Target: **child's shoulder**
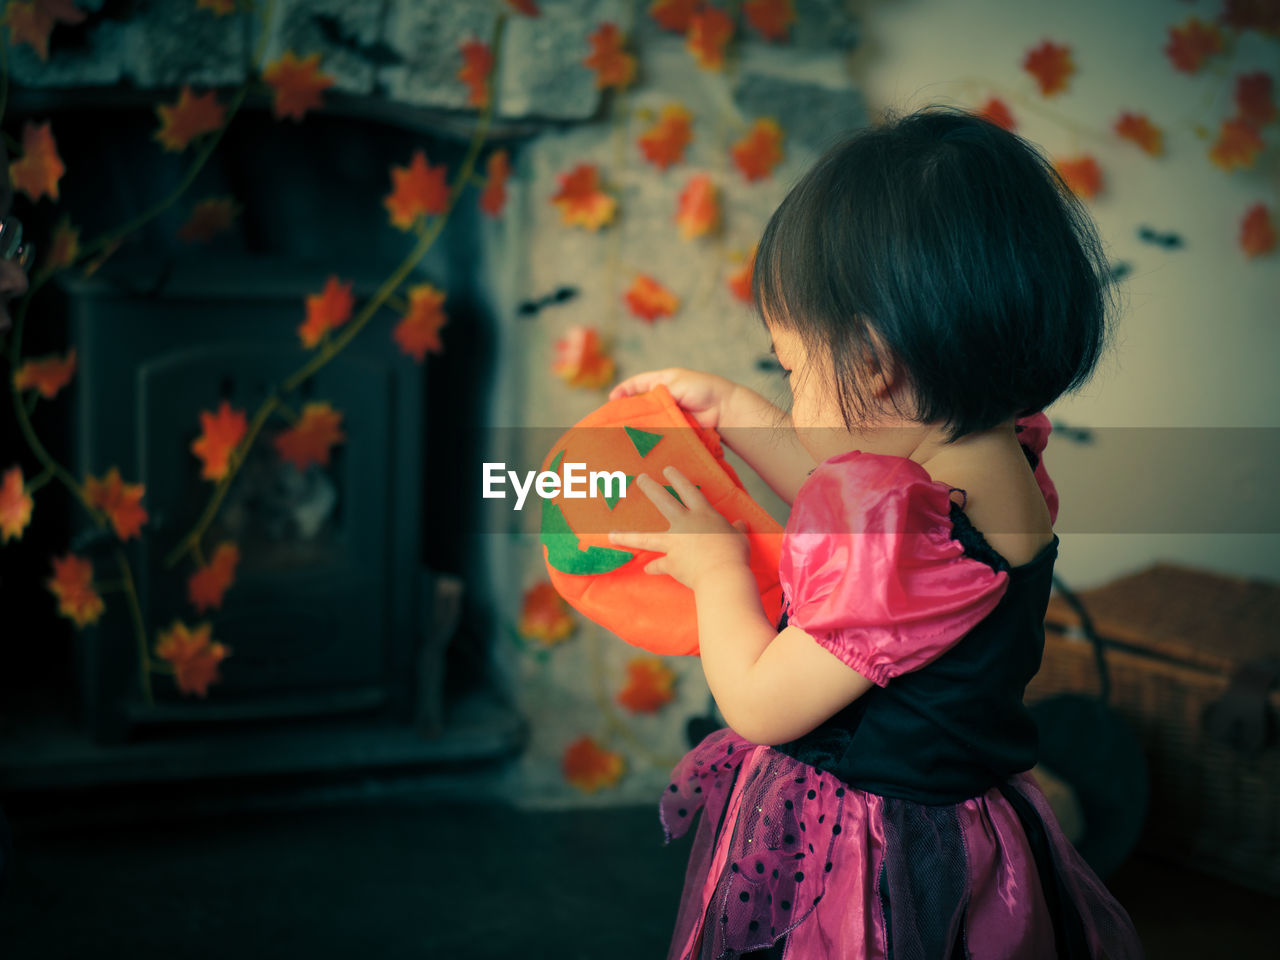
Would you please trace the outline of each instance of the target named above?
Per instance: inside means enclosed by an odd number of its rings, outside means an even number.
[[[787,526],[789,533],[893,533],[920,532],[949,518],[952,487],[934,479],[923,465],[905,457],[854,450],[829,458],[815,468],[797,493]]]

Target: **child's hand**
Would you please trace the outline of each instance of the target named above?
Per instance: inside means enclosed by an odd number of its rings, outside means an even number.
[[[637,374],[615,385],[608,396],[610,400],[646,392],[657,384],[665,385],[679,406],[690,414],[701,427],[715,428],[719,425],[724,404],[737,385],[726,378],[712,374],[680,368],[667,368]]]
[[[666,554],[645,566],[645,573],[668,574],[686,586],[696,590],[700,580],[717,569],[732,565],[747,565],[750,548],[745,533],[747,528],[743,520],[731,524],[713,508],[698,488],[672,465],[664,471],[666,478],[677,492],[684,505],[666,491],[661,483],[642,473],[635,482],[671,524],[667,531],[656,533],[630,532],[611,532],[608,539],[614,544]]]

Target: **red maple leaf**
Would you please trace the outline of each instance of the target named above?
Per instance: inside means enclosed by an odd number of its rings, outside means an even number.
[[[221,403],[217,412],[201,411],[200,418],[202,429],[201,435],[190,445],[191,452],[203,462],[202,478],[212,480],[219,480],[226,476],[229,468],[231,455],[243,439],[247,431],[247,422],[244,410],[233,409],[225,398]]]
[[[1069,46],[1057,45],[1048,40],[1044,40],[1039,47],[1034,48],[1027,53],[1022,64],[1023,69],[1030,73],[1036,78],[1043,96],[1052,96],[1066,89],[1068,79],[1075,71]]]
[[[692,139],[691,114],[682,104],[672,103],[663,107],[658,121],[638,138],[637,143],[646,160],[659,168],[664,170],[682,159],[686,148]]]
[[[1077,195],[1089,199],[1096,197],[1102,190],[1103,183],[1101,170],[1095,159],[1090,155],[1086,154],[1071,158],[1065,158],[1055,162],[1055,166],[1068,187]]]
[[[206,697],[209,685],[220,680],[218,665],[232,651],[224,645],[211,639],[211,623],[202,623],[191,629],[179,621],[175,621],[169,630],[160,633],[155,649],[155,656],[172,664],[178,689],[185,694],[194,694],[202,698]]]
[[[479,199],[480,208],[486,215],[495,218],[501,215],[506,199],[506,184],[510,174],[509,154],[505,148],[491,152],[487,158],[485,184]]]
[[[1223,122],[1217,140],[1211,148],[1209,153],[1211,161],[1223,170],[1230,171],[1237,168],[1246,169],[1252,168],[1265,145],[1257,131],[1250,123],[1238,118],[1232,118]]]
[[[706,6],[695,12],[691,18],[686,36],[686,46],[702,68],[718,70],[723,67],[726,48],[734,33],[734,23],[731,17],[723,11],[713,6]]]
[[[140,504],[146,488],[141,484],[127,484],[123,482],[118,468],[112,467],[102,480],[87,474],[84,485],[85,498],[89,505],[106,514],[117,536],[122,540],[138,536],[142,525],[148,520],[148,514]]]
[[[710,233],[717,227],[719,219],[719,205],[715,188],[710,176],[706,174],[692,176],[678,198],[676,220],[680,229],[682,237],[687,240]]]
[[[749,23],[761,34],[768,39],[774,41],[786,40],[791,25],[795,20],[794,0],[746,0],[743,6],[743,11]]]
[[[52,560],[54,576],[45,583],[58,600],[58,613],[72,620],[80,628],[97,621],[106,608],[93,583],[93,569],[90,561],[71,554]]]
[[[1277,244],[1277,234],[1268,209],[1261,203],[1256,203],[1248,209],[1241,223],[1239,242],[1241,248],[1249,258],[1260,256],[1275,249]]]
[[[1118,136],[1136,143],[1147,154],[1157,156],[1163,154],[1163,133],[1144,114],[1136,114],[1126,111],[1114,122],[1113,129]]]
[[[617,697],[618,702],[630,711],[638,713],[654,713],[674,699],[675,673],[658,657],[635,657],[627,663],[628,682]]]
[[[535,0],[506,0],[507,4],[517,12],[528,17],[536,17],[540,16],[540,10]]]
[[[684,34],[688,29],[694,13],[704,0],[656,0],[649,6],[649,14],[663,29],[673,32]]]
[[[593,51],[582,62],[596,73],[596,87],[600,89],[611,87],[623,88],[630,84],[634,78],[636,67],[636,58],[624,50],[625,39],[617,25],[610,21],[602,24],[587,37]]]
[[[14,189],[23,192],[34,202],[46,194],[56,201],[59,196],[59,182],[66,169],[58,152],[49,121],[38,125],[27,120],[23,126],[22,147],[22,158],[9,164],[9,174]]]
[[[179,238],[188,243],[206,242],[218,234],[228,229],[242,209],[232,196],[204,199],[196,204],[187,220],[178,231]]]
[[[488,45],[475,39],[467,39],[460,46],[464,66],[458,72],[458,79],[469,88],[468,105],[479,108],[487,106],[490,100],[489,77],[493,64],[493,55]]]
[[[1225,0],[1224,10],[1220,17],[1222,22],[1238,30],[1252,29],[1276,38],[1280,38],[1280,4],[1274,0]]]
[[[342,285],[335,275],[330,275],[321,293],[308,295],[306,299],[306,319],[297,329],[303,345],[307,350],[315,347],[327,332],[344,324],[350,319],[354,303],[352,292],[353,281]]]
[[[265,68],[262,79],[273,88],[273,114],[278,119],[289,117],[296,122],[300,121],[308,111],[320,108],[323,104],[323,92],[335,84],[335,78],[320,71],[319,66],[321,56],[318,52],[301,59],[292,51],[285,51],[281,57]]]
[[[606,750],[590,736],[583,736],[572,742],[566,750],[562,758],[562,774],[567,781],[585,792],[592,793],[600,789],[616,786],[626,768],[622,754]]]
[[[50,249],[44,260],[44,269],[51,272],[71,266],[79,256],[79,229],[72,226],[69,217],[64,216],[55,228],[50,244]]]
[[[568,605],[549,582],[542,582],[528,589],[524,594],[518,628],[520,635],[527,639],[537,640],[548,647],[571,637],[576,627],[576,622],[570,613]]]
[[[226,590],[234,583],[235,571],[240,559],[240,552],[235,543],[229,541],[218,544],[210,561],[196,570],[188,580],[188,599],[200,614],[209,608],[221,609]]]
[[[660,317],[673,315],[679,307],[679,300],[672,292],[664,287],[651,276],[641,274],[636,276],[631,287],[624,293],[624,300],[632,314],[651,324]]]
[[[408,167],[391,167],[393,190],[383,201],[390,214],[392,224],[403,230],[409,230],[420,216],[440,214],[447,209],[449,194],[446,165],[429,166],[425,153],[421,148],[414,152]]]
[[[214,90],[198,97],[194,96],[190,87],[183,85],[177,103],[173,105],[158,105],[156,109],[161,121],[161,128],[153,135],[163,146],[166,151],[182,152],[195,138],[220,129],[225,122],[225,107],[217,103]]]
[[[76,351],[72,347],[64,357],[53,355],[36,360],[26,360],[14,375],[14,387],[20,391],[35,389],[44,399],[52,399],[69,383],[73,376],[76,366]]]
[[[596,388],[604,386],[613,380],[615,369],[614,361],[603,348],[596,330],[591,327],[574,327],[555,343],[551,371],[571,386],[586,388]]]
[[[1239,75],[1236,79],[1234,98],[1239,118],[1256,127],[1262,127],[1274,120],[1277,114],[1276,104],[1273,98],[1273,78],[1263,70]],[[1280,2],[1276,6],[1280,10]]]
[[[770,176],[773,170],[783,159],[782,143],[783,135],[782,129],[775,120],[768,118],[761,118],[756,120],[748,134],[731,146],[731,154],[735,163],[749,182]]]
[[[303,471],[311,464],[325,465],[329,463],[332,447],[346,439],[340,428],[343,416],[326,402],[315,402],[306,404],[296,424],[275,437],[274,444],[281,459],[294,465],[297,470]]]
[[[756,249],[753,245],[752,251],[739,267],[730,274],[727,281],[730,290],[737,299],[749,305],[753,300],[752,287]]]
[[[1224,45],[1224,39],[1218,27],[1213,24],[1206,24],[1192,16],[1182,25],[1169,27],[1169,42],[1163,50],[1174,67],[1180,71],[1193,74],[1199,71],[1208,57],[1221,51]]]
[[[0,542],[6,542],[11,539],[20,539],[25,528],[29,524],[34,504],[32,497],[26,490],[21,466],[14,466],[6,470],[0,481],[0,538]]]
[[[599,174],[595,165],[583,163],[577,166],[567,173],[558,175],[560,189],[550,198],[560,209],[562,223],[566,225],[579,225],[594,231],[611,220],[616,210],[616,200],[599,188]]]
[[[977,112],[980,116],[1005,129],[1013,132],[1016,128],[1016,124],[1008,105],[1001,99],[993,97],[988,99]]]
[[[73,24],[81,22],[86,16],[85,12],[76,8],[72,0],[11,0],[6,6],[2,22],[9,28],[11,44],[26,43],[32,47],[41,61],[46,61],[48,57],[48,40],[51,32],[57,22]]]
[[[393,337],[403,353],[412,356],[417,362],[422,362],[427,352],[440,353],[443,349],[439,334],[440,328],[448,322],[442,308],[447,295],[430,284],[420,284],[409,289],[409,310],[393,330]]]

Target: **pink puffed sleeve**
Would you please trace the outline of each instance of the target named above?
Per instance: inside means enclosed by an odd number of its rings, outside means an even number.
[[[779,578],[787,601],[787,622],[811,634],[818,643],[877,685],[885,686],[892,678],[927,665],[957,642],[995,607],[1007,588],[1008,574],[963,553],[963,545],[951,535],[949,486],[932,480],[922,466],[909,459],[855,451],[829,459],[814,470],[797,494],[784,534]]]
[[[1029,455],[1028,460],[1032,463],[1036,479],[1050,513],[1051,523],[1056,523],[1059,504],[1058,493],[1045,468],[1043,456],[1052,428],[1049,418],[1042,411],[1015,421],[1015,428],[1019,442]]]

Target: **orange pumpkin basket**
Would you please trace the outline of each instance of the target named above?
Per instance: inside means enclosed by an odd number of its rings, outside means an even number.
[[[658,385],[646,393],[610,401],[569,429],[549,451],[542,468],[561,477],[559,493],[542,501],[541,537],[550,580],[562,597],[583,615],[609,629],[627,643],[659,654],[696,655],[699,648],[693,592],[668,575],[644,573],[644,566],[661,555],[650,551],[617,548],[608,541],[609,531],[665,531],[669,523],[632,481],[642,472],[660,480],[667,465],[678,468],[728,521],[745,520],[750,548],[749,566],[755,576],[765,614],[773,624],[779,619],[782,598],[778,577],[782,527],[749,496],[724,454],[719,435],[713,429],[701,427],[680,408],[665,386]],[[591,482],[592,474],[616,471],[625,475],[625,494],[621,479]],[[566,471],[570,472],[575,496],[566,496]]]

